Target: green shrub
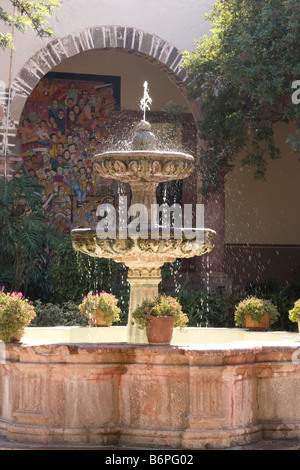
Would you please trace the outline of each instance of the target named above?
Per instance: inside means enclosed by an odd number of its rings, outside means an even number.
[[[280,314],[276,322],[271,325],[271,330],[282,331],[296,331],[298,326],[289,319],[289,312],[293,307],[295,301],[300,298],[300,281],[299,279],[281,288],[278,285],[274,280],[268,280],[266,284],[259,284],[250,283],[245,290],[239,289],[235,290],[231,293],[213,292],[208,292],[204,290],[188,290],[187,286],[189,279],[187,278],[178,295],[179,299],[184,311],[188,314],[189,320],[189,326],[197,327],[220,327],[231,328],[235,327],[234,317],[234,313],[236,305],[247,296],[252,295],[260,296],[260,298],[269,299],[276,308]]]
[[[294,307],[289,311],[289,319],[293,322],[300,322],[300,299],[299,299],[294,303]]]
[[[230,328],[234,327],[234,312],[235,306],[245,295],[244,291],[237,290],[230,294],[226,294],[217,292],[208,292],[204,290],[190,290],[186,289],[187,279],[180,291],[178,297],[183,309],[183,311],[187,313],[189,320],[189,326],[194,327],[225,327]]]
[[[71,236],[66,235],[63,243],[55,245],[51,259],[51,263],[49,272],[51,281],[51,289],[52,295],[50,301],[56,303],[62,303],[68,301],[81,302],[82,298],[89,292],[98,292],[105,290],[109,292],[113,289],[115,280],[119,269],[119,265],[110,259],[99,258],[95,258],[77,251],[73,248]]]
[[[297,279],[295,282],[288,284],[279,290],[279,292],[275,294],[270,296],[270,300],[277,306],[280,316],[273,328],[274,329],[282,331],[298,331],[297,324],[291,321],[289,317],[289,312],[293,307],[296,300],[300,298],[300,279]]]
[[[34,302],[34,308],[36,313],[36,317],[30,326],[43,327],[66,326],[88,326],[88,319],[83,317],[80,312],[77,304],[71,301],[65,302],[61,304],[47,303],[43,303],[39,300]]]
[[[48,252],[53,243],[61,239],[61,233],[49,225],[43,211],[42,188],[34,177],[27,175],[22,176],[9,180],[0,176],[0,283],[6,287],[10,292],[19,291],[32,300],[39,298],[45,298],[49,295],[50,289],[47,271],[49,264],[49,257]]]

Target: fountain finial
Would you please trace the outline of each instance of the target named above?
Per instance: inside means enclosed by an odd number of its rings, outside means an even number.
[[[143,112],[143,119],[145,122],[146,118],[146,111],[147,109],[150,110],[150,106],[152,102],[152,100],[149,94],[148,86],[148,82],[146,81],[145,80],[143,87],[144,85],[144,93],[143,97],[140,102],[140,107]]]
[[[149,105],[153,102],[150,96],[149,97],[148,84],[146,80],[144,83],[144,93],[143,97],[140,102],[140,107],[143,112],[143,120],[141,120],[137,127],[137,131],[133,139],[132,144],[133,150],[156,150],[156,142],[154,134],[151,131],[151,127],[150,123],[145,120],[146,114],[146,109],[151,110]]]

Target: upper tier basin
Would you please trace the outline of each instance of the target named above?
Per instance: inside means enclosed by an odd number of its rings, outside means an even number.
[[[130,151],[110,151],[94,156],[94,170],[99,173],[102,178],[110,178],[129,183],[137,181],[151,182],[156,183],[186,178],[191,174],[194,168],[194,160],[193,156],[179,152],[161,152],[157,150],[134,150]]]

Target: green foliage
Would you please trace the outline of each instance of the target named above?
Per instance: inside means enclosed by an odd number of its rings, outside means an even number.
[[[48,37],[53,35],[51,28],[47,24],[49,17],[51,17],[60,4],[60,0],[42,0],[38,1],[34,0],[10,0],[10,2],[14,8],[13,14],[11,14],[0,6],[0,18],[5,24],[9,26],[13,25],[16,29],[22,33],[26,33],[29,28],[35,31],[39,37]],[[13,36],[9,33],[4,33],[0,32],[0,46],[4,49],[7,47],[14,49]]]
[[[261,299],[251,296],[243,300],[237,305],[234,316],[235,316],[235,322],[237,326],[245,326],[246,317],[249,315],[252,321],[260,322],[264,316],[269,315],[270,317],[270,324],[275,323],[279,315],[279,313],[276,307],[270,300],[265,299]]]
[[[235,306],[246,294],[242,291],[237,290],[230,294],[226,294],[215,292],[208,292],[204,290],[187,290],[184,283],[184,285],[179,292],[178,297],[183,309],[188,315],[190,327],[217,327],[230,328],[234,327],[234,312]]]
[[[189,290],[187,287],[189,279],[188,276],[178,294],[178,298],[183,309],[187,314],[189,318],[189,326],[194,327],[218,327],[231,328],[235,327],[234,314],[237,304],[248,296],[258,296],[263,299],[269,299],[272,303],[278,309],[279,315],[276,322],[271,325],[270,329],[280,331],[297,331],[297,326],[293,324],[289,318],[289,310],[291,310],[295,302],[300,296],[300,279],[296,279],[293,283],[280,287],[273,279],[269,279],[265,284],[259,284],[251,283],[244,289],[236,289],[232,293],[208,292],[204,290]]]
[[[187,315],[182,311],[182,307],[177,299],[173,297],[161,294],[155,298],[151,299],[145,299],[141,304],[137,306],[132,315],[136,322],[139,328],[143,329],[146,326],[148,319],[154,316],[174,316],[174,327],[178,327],[182,328],[187,325],[188,321]]]
[[[265,284],[261,283],[262,284],[250,283],[245,290],[248,295],[253,295],[269,299],[277,308],[280,314],[278,319],[272,328],[281,331],[297,331],[297,326],[292,323],[289,318],[289,310],[291,310],[295,302],[300,296],[300,278],[296,278],[295,281],[282,287],[279,286],[274,279],[269,279]]]
[[[88,292],[97,292],[104,290],[111,292],[116,287],[115,282],[122,271],[122,267],[111,260],[102,258],[95,258],[77,251],[72,247],[72,237],[66,234],[62,242],[54,245],[49,272],[50,274],[52,290],[52,301],[60,303],[69,300],[79,303]]]
[[[77,304],[71,301],[65,302],[60,305],[51,303],[44,303],[39,300],[37,300],[33,303],[36,314],[35,318],[30,326],[41,327],[68,326],[88,326],[88,319],[82,316],[79,309]]]
[[[127,324],[129,301],[129,287],[127,281],[127,272],[124,266],[109,259],[92,257],[77,251],[73,248],[71,236],[65,235],[62,242],[54,245],[53,252],[50,262],[49,274],[49,278],[51,294],[47,300],[55,304],[62,304],[69,301],[79,304],[88,292],[98,292],[105,291],[114,294],[119,300],[119,305],[121,309],[120,318],[120,323]]]
[[[289,311],[289,319],[293,322],[300,322],[300,299],[299,299],[294,303],[294,307]]]
[[[255,167],[255,178],[264,179],[268,160],[277,158],[281,155],[274,136],[274,124],[278,122],[287,123],[300,121],[300,106],[296,106],[292,101],[292,83],[300,77],[300,51],[299,46],[300,24],[300,5],[298,0],[217,0],[211,14],[206,16],[212,26],[212,35],[203,37],[196,42],[196,50],[190,53],[186,52],[183,66],[188,72],[189,91],[191,99],[200,99],[201,107],[201,120],[198,125],[201,140],[203,144],[201,151],[202,166],[206,176],[204,191],[218,190],[221,168],[243,151],[242,163]],[[298,150],[292,137],[289,138],[292,148]]]
[[[151,316],[152,309],[154,308],[155,304],[155,299],[144,299],[141,304],[136,307],[132,314],[133,319],[135,320],[139,328],[142,329],[146,327],[147,321]]]
[[[49,227],[43,213],[42,203],[42,188],[34,178],[27,174],[9,181],[5,178],[0,178],[0,282],[10,291],[22,291],[24,295],[29,295],[33,298],[37,293],[41,298],[48,289],[49,285],[45,276],[45,271],[48,261],[47,249],[54,241],[59,239],[60,234]]]
[[[26,326],[29,326],[30,323],[36,315],[33,305],[23,296],[21,292],[5,293],[3,286],[0,295],[0,337],[3,342],[7,343],[11,341],[13,336],[17,339],[20,339]]]
[[[79,309],[82,315],[90,319],[91,319],[101,313],[96,311],[98,310],[104,315],[104,320],[110,325],[114,322],[118,322],[120,319],[120,309],[117,305],[118,299],[112,294],[102,291],[103,292],[93,294],[91,292],[86,295],[79,306]]]

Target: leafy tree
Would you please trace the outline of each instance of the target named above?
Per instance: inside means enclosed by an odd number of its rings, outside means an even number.
[[[297,126],[295,135],[290,135],[288,140],[293,150],[299,150],[300,103],[298,107],[292,100],[293,88],[300,77],[300,0],[217,0],[211,13],[206,17],[213,27],[211,36],[206,35],[196,42],[196,50],[190,53],[185,51],[184,66],[188,74],[189,92],[192,99],[199,99],[202,114],[199,124],[199,133],[202,143],[201,154],[204,170],[208,177],[203,191],[218,189],[219,185],[220,168],[227,164],[243,150],[242,163],[255,166],[254,176],[264,180],[268,159],[280,158],[280,151],[275,141],[274,124],[295,122]]]
[[[2,7],[0,5],[0,19],[4,21],[5,24],[10,26],[13,25],[16,29],[22,33],[26,32],[28,28],[33,30],[41,37],[50,37],[53,33],[51,29],[47,24],[48,19],[60,4],[60,0],[42,0],[38,1],[32,0],[10,0],[10,2],[14,8],[13,14],[11,14]],[[13,36],[9,33],[4,33],[0,32],[0,46],[4,49],[7,47],[14,49]]]
[[[10,291],[22,291],[24,295],[30,295],[34,297],[42,297],[49,290],[46,272],[49,259],[47,249],[61,235],[49,227],[42,208],[42,188],[34,178],[28,175],[16,177],[9,181],[3,176],[0,181],[0,283]]]

